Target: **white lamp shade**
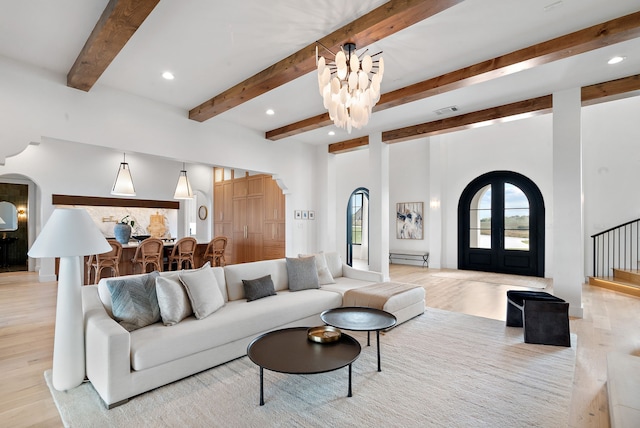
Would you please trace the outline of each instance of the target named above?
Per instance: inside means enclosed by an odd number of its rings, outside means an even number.
[[[77,208],[58,208],[53,213],[45,225],[28,253],[32,258],[79,256],[104,253],[110,251],[111,247],[85,209]]]
[[[190,183],[189,183],[186,170],[182,170],[179,177],[174,196],[174,199],[193,199],[193,194]]]
[[[122,162],[119,167],[117,175],[112,188],[111,194],[121,196],[134,196],[136,195],[128,163]]]
[[[6,223],[0,216],[0,224],[6,224]]]

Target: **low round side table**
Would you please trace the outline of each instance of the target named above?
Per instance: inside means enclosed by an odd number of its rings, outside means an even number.
[[[376,331],[378,372],[381,372],[380,345],[380,331],[390,328],[396,325],[397,321],[396,317],[390,313],[376,308],[360,307],[341,307],[324,311],[320,316],[323,322],[328,325],[341,329],[355,331],[367,331],[367,346],[370,346],[370,331]]]
[[[319,343],[308,340],[307,327],[295,327],[271,331],[257,337],[248,345],[247,354],[251,361],[260,366],[260,406],[264,405],[264,381],[263,372],[265,368],[272,371],[289,374],[315,374],[328,372],[348,366],[348,397],[352,397],[352,364],[358,357],[361,351],[361,346],[357,340],[346,334],[342,334],[339,340],[329,343]]]

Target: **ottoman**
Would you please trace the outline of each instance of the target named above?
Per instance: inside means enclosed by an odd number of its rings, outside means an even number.
[[[392,314],[396,317],[398,325],[425,312],[425,291],[422,286],[411,284],[388,282],[383,282],[344,290],[328,285],[323,285],[321,289],[327,289],[343,293],[343,306],[355,306],[375,308],[383,310]]]
[[[508,290],[507,295],[507,315],[506,325],[514,327],[524,327],[524,343],[564,346],[571,347],[568,311],[570,305],[562,299],[545,292]]]

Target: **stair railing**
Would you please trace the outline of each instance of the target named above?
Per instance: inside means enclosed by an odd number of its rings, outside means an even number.
[[[606,230],[591,236],[593,241],[593,257],[594,277],[603,277],[612,276],[612,269],[638,270],[639,264],[640,232],[639,234],[640,218]]]

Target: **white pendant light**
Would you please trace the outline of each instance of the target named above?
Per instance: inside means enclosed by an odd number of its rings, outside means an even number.
[[[136,195],[128,163],[126,161],[126,153],[123,157],[123,162],[121,162],[111,191],[111,195],[126,196],[134,196]]]
[[[174,196],[174,199],[191,199],[194,197],[193,194],[192,189],[187,176],[187,172],[185,168],[185,164],[183,162],[183,168],[180,172]]]

